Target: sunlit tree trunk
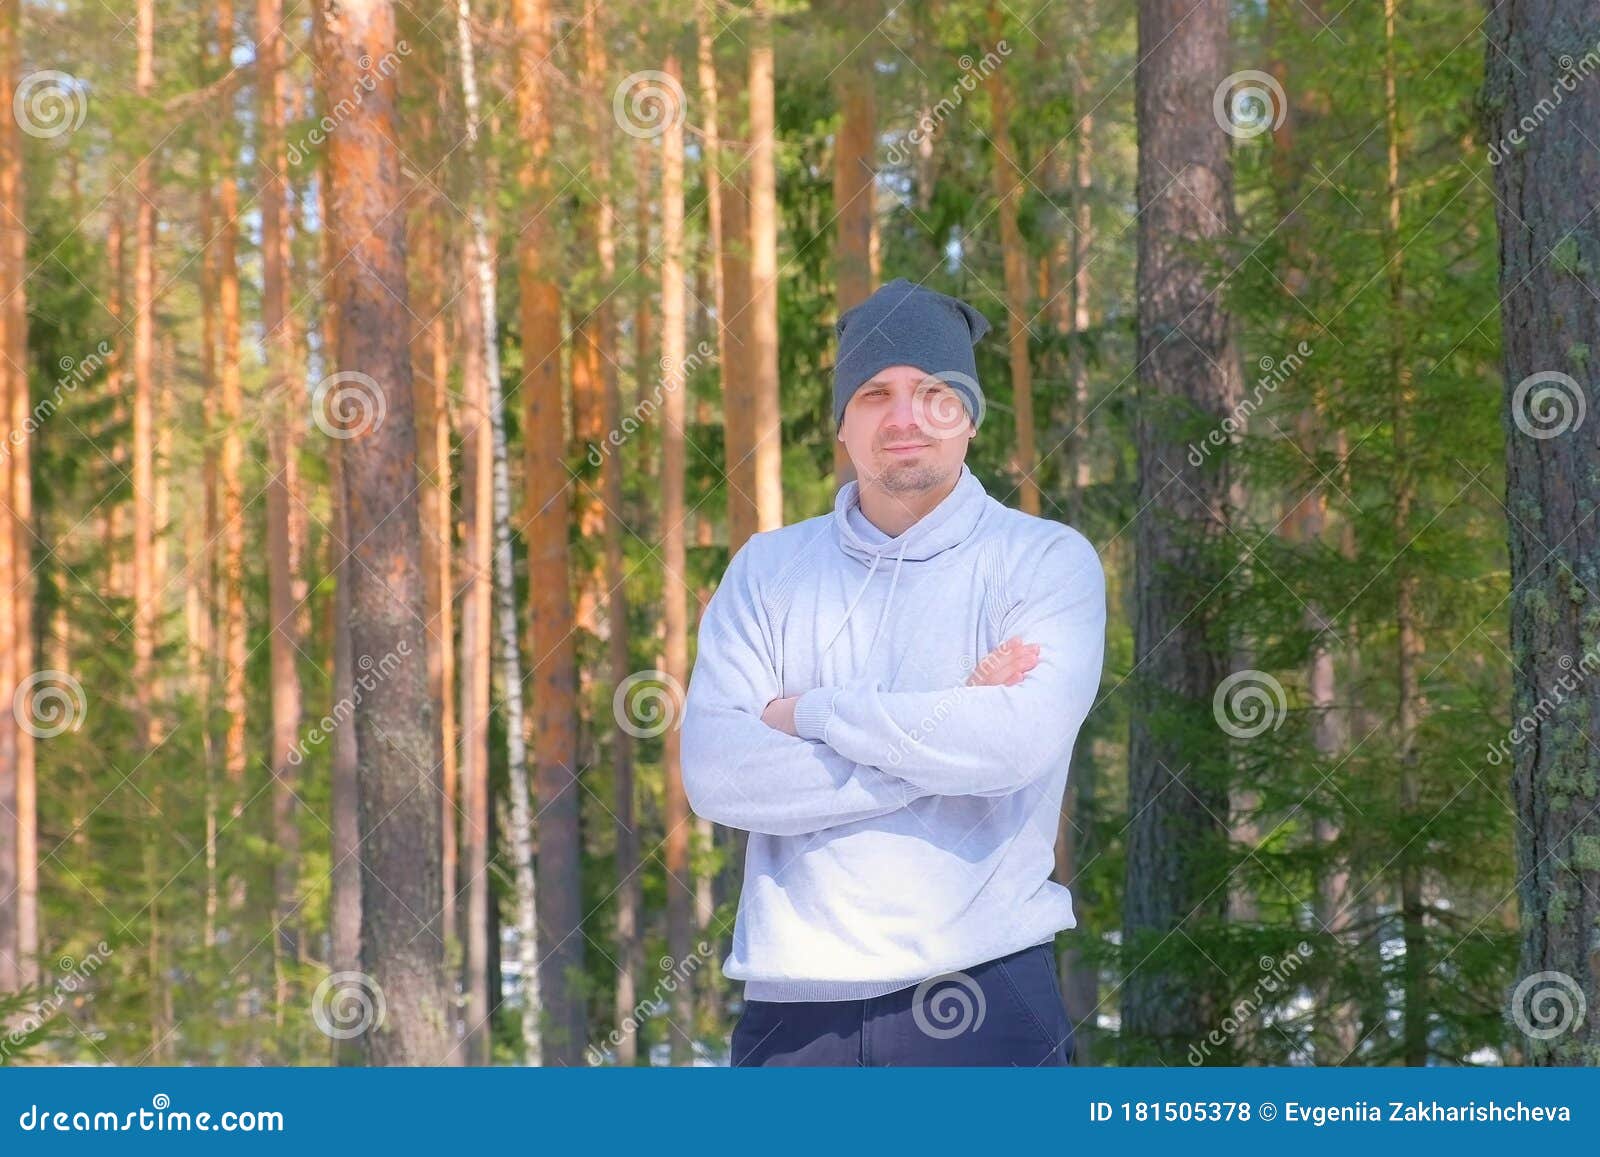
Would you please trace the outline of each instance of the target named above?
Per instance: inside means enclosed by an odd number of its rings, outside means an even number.
[[[834,258],[836,316],[865,300],[875,288],[874,242],[877,133],[876,118],[874,48],[870,39],[881,16],[877,5],[845,2],[829,9],[830,17],[841,22],[841,36],[850,58],[833,72],[834,91],[839,109],[839,123],[835,138],[833,181],[835,239]],[[839,487],[854,477],[854,469],[843,443],[833,439],[834,483]]]
[[[666,685],[676,692],[688,684],[687,621],[689,592],[686,577],[686,533],[684,519],[686,390],[683,377],[686,349],[684,234],[684,139],[681,115],[670,115],[662,139],[661,339],[663,364],[669,380],[663,403],[661,488],[663,533],[665,658]],[[688,856],[692,824],[682,778],[680,730],[674,725],[663,734],[666,783],[664,857],[668,895],[668,954],[676,964],[688,960],[693,950],[693,897]],[[677,1030],[670,1035],[673,1064],[687,1064],[692,1058],[694,1003],[691,985],[679,983],[672,993],[672,1018]],[[663,70],[675,79],[681,74],[678,58],[670,55]],[[675,713],[682,704],[673,704],[666,709]]]
[[[387,1019],[363,1036],[374,1064],[455,1064],[439,917],[442,899],[438,803],[441,742],[427,676],[415,461],[415,433],[410,369],[404,235],[392,75],[365,70],[363,62],[382,61],[397,49],[393,10],[387,0],[326,0],[318,56],[328,95],[373,87],[329,139],[328,204],[338,321],[338,366],[370,376],[377,389],[351,382],[366,407],[344,445],[344,489],[349,519],[352,651],[357,663],[396,655],[380,695],[365,695],[353,713],[358,747],[362,870],[362,961],[386,997]]]
[[[577,862],[580,851],[576,757],[576,664],[567,536],[571,509],[566,469],[561,376],[561,299],[547,204],[553,194],[550,170],[552,135],[549,113],[552,76],[547,60],[552,44],[548,0],[513,0],[520,66],[516,94],[519,135],[526,151],[518,179],[522,219],[518,249],[523,351],[521,393],[524,403],[524,524],[527,544],[535,747],[535,794],[540,809],[539,864],[544,893],[539,913],[539,967],[524,976],[524,1015],[538,1017],[548,1007],[542,1061],[573,1066],[581,1062],[584,1015],[581,1004],[570,995],[564,970],[572,954],[548,949],[580,941],[581,896]]]
[[[282,0],[258,0],[256,45],[259,197],[262,273],[261,315],[267,368],[266,413],[269,476],[266,491],[272,726],[271,760],[274,849],[274,955],[279,1026],[293,998],[289,973],[298,956],[298,768],[293,756],[301,725],[302,693],[297,668],[300,614],[294,594],[296,544],[291,529],[292,509],[297,502],[292,456],[295,439],[291,429],[304,419],[296,404],[296,344],[289,300],[289,272],[285,174],[288,170],[283,124],[285,92]]]
[[[754,497],[758,531],[775,529],[783,525],[781,418],[779,400],[778,295],[775,90],[772,21],[769,0],[752,0],[748,45],[748,102],[750,127],[749,256],[749,387],[753,395],[750,451],[754,460]]]

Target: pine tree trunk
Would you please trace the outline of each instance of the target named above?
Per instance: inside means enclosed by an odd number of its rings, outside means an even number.
[[[524,524],[527,543],[535,743],[535,794],[540,808],[539,865],[545,893],[539,911],[539,968],[523,976],[525,1016],[540,1017],[547,1008],[543,1062],[564,1065],[581,1064],[586,1018],[580,998],[569,992],[565,971],[581,942],[580,840],[576,770],[576,665],[568,540],[571,506],[566,469],[561,376],[561,298],[546,204],[551,196],[549,94],[550,9],[546,0],[513,0],[521,65],[517,90],[518,132],[527,151],[518,177],[524,226],[519,232],[518,269],[522,313],[525,468]]]
[[[0,848],[14,848],[0,876],[0,954],[15,962],[14,975],[7,983],[8,965],[0,962],[0,991],[39,982],[37,810],[33,735],[11,711],[0,722],[0,812],[11,809],[8,819],[0,821]],[[31,414],[26,297],[27,238],[21,130],[13,116],[0,125],[0,255],[7,292],[0,321],[0,413],[12,431],[25,430]],[[10,697],[17,683],[31,674],[34,666],[31,469],[29,439],[11,438],[0,461],[0,474],[9,474],[9,484],[0,483],[0,536],[6,536],[10,570],[0,565],[6,595],[0,598],[0,615],[8,615],[12,638],[0,627],[0,646],[12,666],[9,674],[0,666],[0,692]],[[22,20],[19,0],[5,0],[0,7],[0,79],[11,92],[20,81],[22,66]]]
[[[266,406],[270,477],[266,489],[268,598],[271,627],[269,638],[272,717],[271,771],[274,850],[274,954],[278,1016],[294,1001],[288,974],[299,955],[298,914],[299,835],[297,809],[298,768],[293,756],[301,728],[302,694],[296,666],[300,650],[299,609],[293,592],[295,554],[291,523],[295,504],[291,427],[303,419],[294,399],[295,334],[289,307],[286,187],[281,175],[288,171],[283,125],[285,86],[282,0],[257,0],[258,172],[262,173],[259,200],[262,246],[262,324],[267,365]]]
[[[458,0],[458,36],[473,194],[470,204],[472,279],[468,291],[478,296],[491,452],[489,461],[493,542],[493,609],[498,629],[508,748],[508,772],[512,817],[512,846],[518,907],[519,959],[525,981],[538,977],[537,899],[532,850],[532,821],[524,734],[523,683],[515,611],[515,593],[510,528],[510,488],[499,356],[495,263],[483,203],[492,200],[494,181],[484,170],[479,143],[479,103],[468,0]],[[524,1059],[535,1066],[542,1063],[542,1030],[537,1016],[523,1020]]]
[[[748,76],[750,143],[749,235],[750,243],[749,290],[750,387],[752,394],[751,452],[754,460],[754,496],[758,531],[772,530],[783,526],[781,414],[779,400],[778,295],[775,92],[773,43],[770,0],[753,0],[749,33]]]
[[[833,184],[835,227],[834,265],[836,316],[864,301],[875,289],[874,242],[877,133],[875,91],[876,74],[869,44],[862,43],[874,32],[879,16],[876,4],[840,3],[829,13],[839,22],[846,53],[861,51],[864,55],[834,70],[833,77],[839,112],[839,127],[835,138]],[[854,478],[854,467],[842,442],[833,439],[834,484],[837,488]]]
[[[359,805],[359,752],[355,728],[347,722],[335,731],[332,744],[330,781],[330,930],[331,966],[334,973],[354,973],[360,971],[361,901],[361,859]],[[351,569],[348,507],[345,496],[343,443],[336,439],[331,451],[330,498],[333,519],[330,547],[335,594],[332,607],[332,704],[353,704],[355,693],[355,665],[351,635]],[[323,224],[319,232],[320,276],[329,278],[333,265],[333,245],[328,223],[328,159],[324,151],[319,164],[317,218]],[[329,357],[338,349],[337,302],[326,294],[321,319],[322,348]],[[342,1066],[359,1066],[365,1057],[359,1039],[333,1039],[332,1062]],[[315,40],[321,41],[321,9],[312,9]]]
[[[1190,925],[1224,918],[1227,892],[1219,861],[1228,801],[1226,737],[1210,717],[1213,693],[1229,671],[1229,647],[1218,639],[1205,599],[1222,575],[1211,573],[1212,542],[1228,533],[1216,513],[1225,509],[1230,487],[1226,469],[1217,458],[1198,468],[1189,463],[1182,423],[1196,410],[1218,423],[1233,409],[1241,392],[1228,315],[1195,244],[1224,240],[1231,207],[1228,141],[1211,114],[1211,96],[1228,71],[1228,26],[1225,0],[1141,0],[1136,105],[1139,137],[1138,334],[1139,393],[1135,420],[1140,479],[1134,663],[1140,679],[1130,738],[1129,823],[1123,946],[1131,954],[1122,995],[1122,1024],[1128,1060],[1178,1056],[1215,1024],[1221,1004],[1211,978],[1176,974],[1160,953]],[[1179,739],[1171,727],[1157,728],[1155,714],[1172,710],[1170,696],[1196,717]]]
[[[1514,716],[1533,727],[1512,750],[1519,889],[1523,933],[1521,1018],[1556,1036],[1525,1041],[1529,1064],[1592,1065],[1600,1048],[1600,835],[1600,762],[1591,740],[1596,731],[1597,701],[1593,679],[1552,714],[1535,707],[1569,685],[1596,645],[1595,613],[1584,590],[1600,556],[1600,532],[1588,508],[1600,458],[1592,428],[1597,419],[1594,362],[1585,344],[1600,328],[1600,315],[1586,271],[1600,265],[1593,229],[1584,226],[1600,176],[1592,141],[1600,103],[1590,77],[1574,77],[1559,51],[1592,42],[1596,6],[1551,0],[1497,6],[1488,16],[1487,139],[1493,142],[1500,242],[1503,357],[1507,396],[1507,452]],[[1529,118],[1538,119],[1555,93],[1561,108],[1515,145],[1509,135]],[[1588,1016],[1574,1020],[1576,994],[1585,994]],[[1530,1014],[1549,1011],[1562,1004],[1559,1018]]]
[[[1023,190],[1023,169],[1011,131],[1012,98],[1009,75],[1004,67],[995,67],[987,77],[991,106],[993,135],[993,172],[998,208],[999,227],[1003,257],[1007,316],[1007,342],[1015,424],[1015,441],[1010,467],[1020,494],[1019,505],[1024,512],[1038,517],[1041,511],[1041,493],[1035,475],[1037,453],[1035,437],[1029,335],[1031,315],[1027,251],[1017,222]],[[988,10],[990,38],[996,47],[1004,41],[1005,22],[1000,8],[991,3]]]
[[[687,621],[689,592],[686,577],[686,533],[684,528],[686,391],[682,378],[686,352],[684,213],[684,139],[681,116],[668,117],[662,140],[661,342],[663,362],[672,378],[663,403],[661,476],[664,582],[665,671],[668,688],[684,689],[688,682]],[[689,844],[693,825],[683,784],[680,730],[674,724],[663,733],[666,786],[664,856],[668,894],[668,955],[678,968],[691,957],[694,933]],[[672,992],[671,1054],[674,1065],[691,1063],[694,1031],[694,1002],[691,984],[679,983]],[[681,70],[676,55],[668,56],[664,71],[676,80]],[[681,704],[670,706],[675,718]]]
[[[413,335],[412,361],[417,403],[419,496],[422,524],[422,554],[427,602],[429,679],[433,697],[441,709],[443,800],[441,810],[444,893],[442,920],[448,942],[459,939],[456,911],[459,816],[455,685],[452,481],[450,453],[450,424],[447,397],[450,344],[443,287],[446,282],[445,244],[431,189],[425,184],[414,191],[420,202],[408,219],[415,241],[407,247],[415,259],[408,262],[421,327]],[[432,117],[419,132],[429,135]]]
[[[218,390],[222,441],[220,462],[223,531],[220,597],[223,614],[222,638],[223,706],[226,722],[223,763],[229,816],[222,828],[236,845],[246,836],[240,824],[246,797],[248,621],[244,598],[246,525],[243,489],[244,427],[241,364],[241,305],[237,255],[239,200],[234,170],[236,159],[232,119],[224,119],[220,133],[218,216],[216,247],[220,333]],[[233,46],[233,0],[218,0],[219,55],[226,60]],[[242,911],[246,898],[243,872],[232,873],[227,907],[236,915]]]
[[[634,814],[633,738],[613,712],[612,745],[615,856],[617,877],[615,922],[617,970],[614,1006],[616,1063],[630,1067],[637,1062],[637,1010],[636,981],[641,971],[639,850]],[[622,429],[622,404],[617,372],[616,327],[609,297],[616,275],[611,153],[614,121],[602,102],[610,81],[603,14],[598,4],[587,5],[585,79],[592,101],[595,154],[590,168],[599,200],[597,246],[601,285],[608,297],[597,307],[598,343],[604,356],[602,425],[607,433]],[[607,446],[601,465],[601,486],[606,514],[603,530],[604,588],[607,592],[607,655],[613,694],[631,675],[624,548],[624,478],[620,447]],[[639,240],[647,244],[648,231]]]
[[[14,853],[18,843],[18,755],[22,721],[13,710],[0,711],[0,994],[10,994],[21,986],[19,895],[19,859]],[[27,672],[19,667],[17,649],[18,621],[15,588],[21,570],[13,504],[16,473],[10,438],[6,438],[0,460],[0,693],[9,702]],[[0,305],[0,397],[0,422],[11,429],[16,408],[15,395],[24,388],[26,378],[12,367],[26,365],[26,359],[14,360],[10,310]],[[6,0],[0,11],[0,80],[14,85],[20,56],[20,11],[16,0]],[[0,134],[0,207],[8,224],[19,210],[17,171],[11,153],[12,139],[9,127],[15,118],[8,118]],[[19,287],[18,270],[11,268],[9,238],[0,231],[0,266],[6,286]]]
[[[352,652],[358,665],[397,657],[379,695],[365,695],[353,712],[358,747],[362,870],[362,957],[365,968],[384,993],[388,1016],[363,1036],[374,1064],[454,1064],[439,915],[442,898],[438,811],[440,735],[428,684],[415,465],[416,453],[410,366],[405,339],[408,323],[404,236],[392,74],[362,66],[391,57],[396,48],[393,10],[387,0],[327,0],[318,59],[328,95],[374,86],[329,139],[329,211],[339,343],[336,364],[377,384],[360,390],[355,435],[344,440],[344,489],[349,518]]]

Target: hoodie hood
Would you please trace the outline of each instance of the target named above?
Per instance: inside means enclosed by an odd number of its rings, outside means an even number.
[[[882,562],[893,560],[891,585],[862,666],[869,662],[891,609],[903,564],[927,562],[964,541],[972,534],[987,504],[986,490],[964,462],[955,486],[938,505],[896,537],[873,542],[864,537],[851,520],[852,511],[865,520],[859,509],[859,483],[853,479],[841,487],[836,497],[833,517],[839,549],[867,567],[861,584],[851,601],[837,630],[822,651],[827,653],[849,622]]]

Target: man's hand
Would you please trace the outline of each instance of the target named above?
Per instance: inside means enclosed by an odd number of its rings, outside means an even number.
[[[769,726],[792,736],[798,737],[794,722],[795,707],[798,696],[772,700],[762,712],[762,721]]]
[[[966,682],[966,686],[1008,686],[1017,684],[1037,665],[1039,652],[1038,644],[1024,644],[1019,637],[1013,636],[994,649],[982,659]]]

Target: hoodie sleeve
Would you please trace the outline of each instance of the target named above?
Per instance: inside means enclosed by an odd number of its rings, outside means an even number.
[[[681,736],[683,778],[689,801],[696,814],[733,828],[781,836],[800,835],[893,812],[928,793],[873,767],[860,765],[820,743],[792,736],[768,726],[760,717],[766,705],[781,694],[770,625],[751,576],[749,542],[735,556],[707,605],[700,628],[697,657],[686,699]]]
[[[1068,759],[1079,728],[1094,701],[1102,671],[1106,617],[1104,572],[1094,548],[1074,531],[1051,540],[1036,564],[1025,569],[1031,576],[1021,601],[1006,615],[1000,638],[1015,636],[1040,647],[1038,663],[1016,686],[968,686],[921,692],[884,691],[876,682],[819,688],[802,695],[795,707],[796,730],[850,759],[870,763],[937,795],[1003,795],[1020,789]]]

